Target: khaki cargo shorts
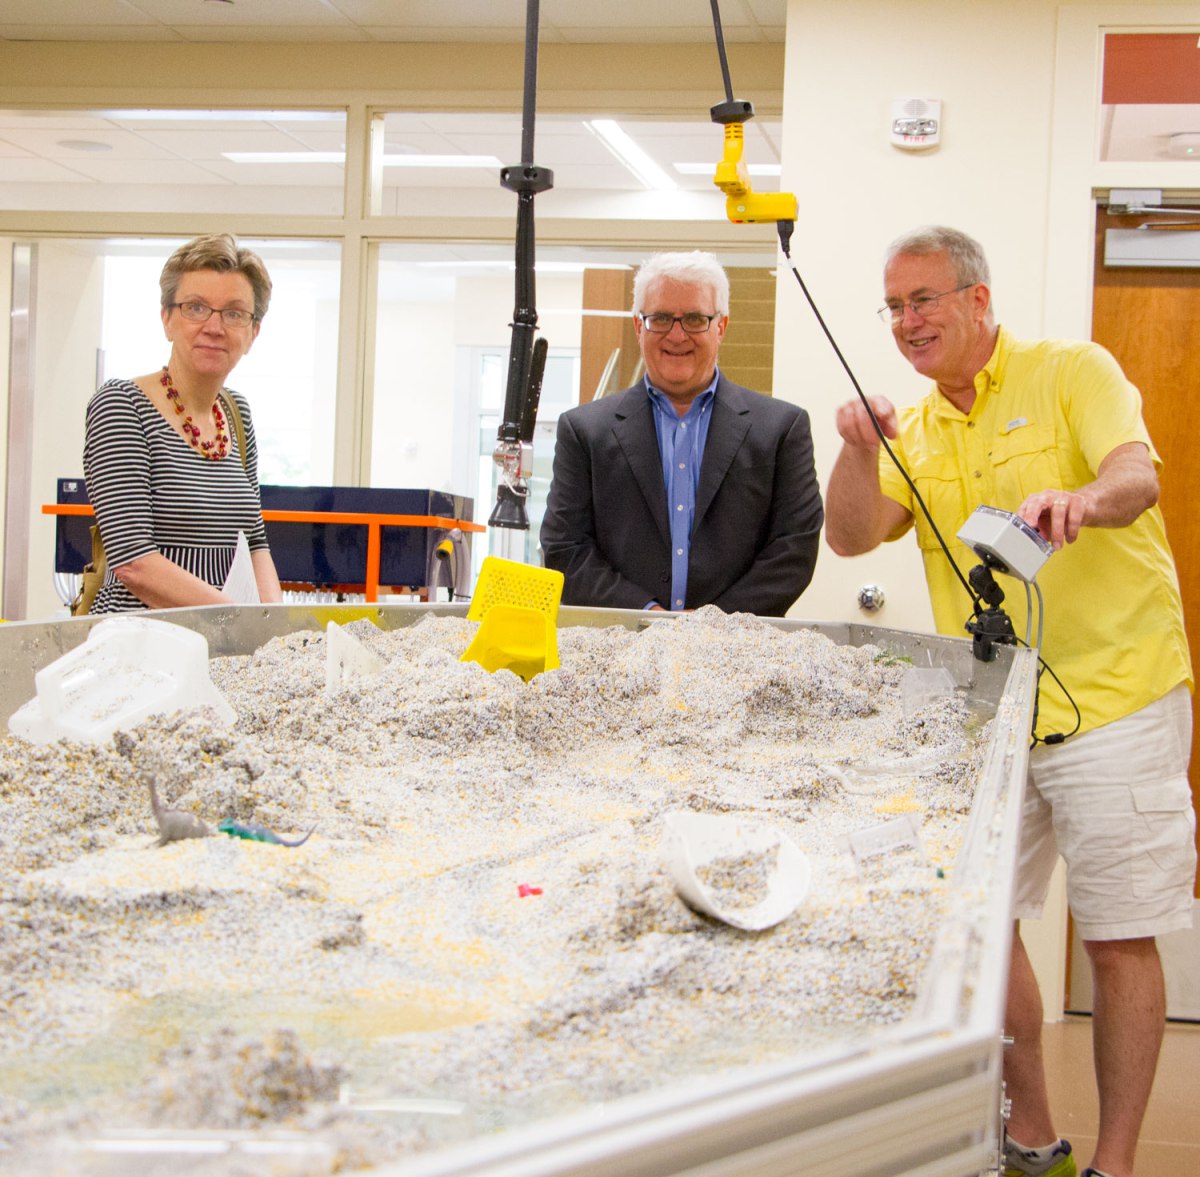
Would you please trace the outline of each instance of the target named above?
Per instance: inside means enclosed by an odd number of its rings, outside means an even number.
[[[1017,919],[1039,918],[1059,853],[1066,862],[1068,904],[1083,940],[1118,940],[1155,936],[1191,926],[1197,861],[1195,842],[1196,820],[1187,774],[1192,734],[1191,697],[1183,683],[1157,701],[1124,718],[1052,746],[1040,745],[1031,752],[1023,814],[1014,913]]]

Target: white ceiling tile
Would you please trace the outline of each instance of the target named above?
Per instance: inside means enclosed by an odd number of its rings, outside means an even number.
[[[143,159],[135,160],[100,159],[92,158],[72,160],[71,168],[99,183],[109,185],[121,184],[172,186],[227,185],[232,182],[207,169],[196,166],[183,160],[155,161]]]
[[[36,131],[25,128],[12,128],[4,132],[4,138],[45,158],[63,161],[94,159],[100,156],[111,159],[168,158],[172,153],[140,137],[109,126],[76,131]],[[92,143],[102,145],[105,150],[90,152],[73,144]]]
[[[1150,161],[1172,159],[1167,148],[1171,134],[1182,132],[1200,132],[1200,105],[1182,104],[1128,104],[1109,107],[1110,121],[1102,158],[1117,161]]]
[[[268,43],[284,42],[293,43],[340,43],[366,41],[365,37],[353,25],[308,26],[296,24],[283,27],[276,25],[188,25],[174,26],[184,40],[196,43],[220,43],[235,42]]]
[[[305,149],[315,151],[343,151],[345,146],[345,135],[344,130],[297,130],[289,126],[285,129],[294,142],[294,149]]]
[[[391,188],[473,190],[502,190],[499,181],[499,170],[478,169],[400,168],[384,168],[384,186]],[[503,189],[511,202],[516,198]]]
[[[21,110],[0,110],[0,134],[12,128],[27,130],[42,134],[64,131],[90,131],[94,129],[112,130],[112,123],[97,114],[86,112],[43,111]]]
[[[3,182],[0,187],[12,193],[15,185],[22,184],[51,183],[87,183],[89,179],[51,160],[30,158],[6,159],[3,172]]]
[[[609,28],[583,27],[575,26],[561,30],[565,42],[576,44],[599,44],[626,43],[632,40],[642,43],[661,44],[707,44],[712,42],[712,29],[704,26],[678,27],[655,25],[631,29],[627,28],[622,32]],[[716,52],[714,48],[714,70],[716,59]]]
[[[421,27],[465,30],[480,24],[524,34],[527,6],[525,0],[444,0],[341,0],[331,0],[331,6],[357,25],[398,29]],[[543,2],[541,15],[544,22],[549,5]]]
[[[205,3],[200,0],[124,0],[132,7],[154,20],[173,27],[207,26],[215,29],[235,26],[276,25],[277,31],[297,26],[320,27],[345,25],[351,23],[336,5],[322,0],[238,0],[234,3]],[[54,0],[55,5],[61,4],[64,0]]]
[[[280,130],[260,125],[257,129],[243,124],[235,129],[216,131],[191,129],[149,130],[142,133],[143,139],[167,152],[192,160],[206,160],[218,158],[225,152],[277,152],[305,150],[305,146],[296,139]],[[340,136],[337,150],[341,149]]]
[[[242,164],[219,159],[205,162],[204,166],[206,170],[238,186],[284,187],[335,187],[339,189],[344,188],[344,168],[337,164]]]
[[[4,0],[0,23],[4,26],[36,26],[50,28],[93,28],[99,30],[116,26],[138,24],[164,26],[162,22],[147,14],[141,6],[122,0]]]
[[[782,26],[786,23],[788,0],[740,0],[759,24]]]
[[[513,44],[523,42],[523,33],[510,27],[472,24],[468,26],[441,25],[413,26],[381,26],[371,25],[357,26],[372,42],[387,43],[440,43]],[[538,42],[543,45],[564,42],[565,38],[557,31],[543,29]]]
[[[184,37],[174,30],[162,26],[150,24],[100,25],[33,25],[13,24],[6,19],[6,13],[0,12],[0,40],[17,41],[108,42],[176,43],[184,41]]]

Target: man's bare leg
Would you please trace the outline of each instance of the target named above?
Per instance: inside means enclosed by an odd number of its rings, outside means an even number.
[[[1129,940],[1084,942],[1092,965],[1094,984],[1093,1045],[1099,1100],[1099,1130],[1093,1167],[1117,1177],[1133,1177],[1136,1145],[1153,1084],[1165,1023],[1165,985],[1156,942],[1152,937]]]
[[[1014,928],[1006,1004],[1005,1031],[1013,1041],[1004,1054],[1004,1075],[1006,1094],[1012,1107],[1007,1130],[1014,1140],[1030,1148],[1042,1147],[1058,1139],[1051,1116],[1044,1072],[1041,1035],[1043,1019],[1043,1006],[1035,975],[1017,928]]]

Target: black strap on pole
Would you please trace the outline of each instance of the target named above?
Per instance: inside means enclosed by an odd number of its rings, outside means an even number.
[[[714,29],[714,33],[725,92],[725,101],[712,107],[710,113],[713,122],[720,124],[743,122],[754,117],[753,103],[734,99],[718,0],[710,0]]]

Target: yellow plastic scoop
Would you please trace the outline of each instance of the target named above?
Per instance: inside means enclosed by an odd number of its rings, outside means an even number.
[[[506,667],[527,681],[539,673],[559,667],[556,633],[556,619],[563,586],[563,575],[556,571],[489,556],[484,560],[467,616],[481,623],[461,660],[476,662],[491,673]]]

